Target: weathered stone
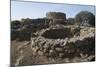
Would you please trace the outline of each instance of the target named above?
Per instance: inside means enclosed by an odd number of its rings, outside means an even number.
[[[38,54],[42,56],[43,54],[43,52],[42,51],[38,51]]]
[[[63,48],[58,47],[60,48],[55,48],[56,51],[60,52],[64,51]]]
[[[38,35],[38,37],[32,39],[34,40],[31,41],[34,41],[35,45],[36,46],[40,49],[37,50],[43,52],[43,55],[48,56],[46,57],[58,58],[56,57],[60,58],[58,57],[68,58],[72,58],[76,56],[80,57],[80,53],[82,53],[90,55],[92,52],[92,54],[95,53],[94,50],[95,49],[94,44],[95,46],[94,41],[95,43],[94,36],[94,32],[95,30],[90,27],[86,28],[88,27],[81,27],[80,29],[80,33],[79,31],[80,35],[78,36],[72,36],[73,35],[74,35],[72,30],[74,30],[79,27],[71,26],[73,27],[69,26],[65,26],[67,27],[57,28],[58,27],[53,27],[46,29],[41,30],[37,33]],[[62,36],[63,36],[64,33],[65,36],[67,33],[67,37],[63,38],[58,38]],[[83,30],[86,29],[84,32],[84,35],[82,35],[82,30]],[[53,38],[53,37],[57,36],[59,37],[57,38]],[[42,36],[45,35],[46,35],[46,37]],[[66,32],[62,32],[63,30]],[[59,29],[61,31],[61,32],[60,31],[59,33]],[[52,33],[50,32],[53,31]],[[71,34],[71,37],[68,36],[70,36]],[[50,36],[51,38],[49,38]],[[58,33],[55,33],[56,32]],[[61,34],[60,33],[61,33],[63,33]]]
[[[48,12],[46,15],[47,18],[52,19],[66,19],[66,14],[59,12]]]
[[[51,53],[53,53],[53,50],[48,51]]]
[[[59,57],[63,58],[65,54],[63,53],[59,53]]]
[[[42,35],[43,37],[51,39],[59,39],[57,38],[62,39],[63,39],[67,37],[72,37],[73,36],[70,31],[70,29],[66,28],[62,28],[64,29],[54,29],[46,30]]]

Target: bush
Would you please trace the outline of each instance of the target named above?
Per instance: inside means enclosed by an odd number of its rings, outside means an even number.
[[[86,11],[82,11],[78,13],[75,17],[75,21],[76,23],[84,25],[87,24],[94,26],[95,26],[95,16],[90,12]]]
[[[11,21],[11,27],[12,29],[16,29],[20,27],[21,24],[20,21],[16,20],[15,21]]]

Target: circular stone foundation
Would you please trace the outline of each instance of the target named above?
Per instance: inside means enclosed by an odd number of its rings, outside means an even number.
[[[67,37],[69,37],[67,38],[73,37],[73,36],[70,29],[69,28],[66,28],[62,29],[53,29],[47,30],[41,35],[44,37],[50,39],[63,39]]]

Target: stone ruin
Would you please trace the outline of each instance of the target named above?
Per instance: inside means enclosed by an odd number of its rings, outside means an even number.
[[[66,21],[66,14],[59,12],[49,12],[45,15],[47,16],[43,18],[32,19],[30,23],[32,24],[23,25],[21,28],[16,29],[15,28],[13,32],[13,30],[11,31],[12,35],[11,36],[11,40],[17,40],[22,41],[26,40],[29,41],[31,36],[32,31],[33,32],[37,32],[35,31],[43,29],[50,27],[48,26],[54,26],[58,24],[64,25],[67,24],[63,21]],[[58,36],[59,36],[59,35],[58,34]]]
[[[80,27],[76,25],[68,25],[64,24],[64,21],[66,21],[66,18],[64,13],[50,12],[48,14],[47,12],[46,22],[47,22],[50,24],[44,23],[46,24],[44,25],[44,24],[43,24],[45,20],[46,19],[41,20],[43,19],[35,19],[34,22],[41,22],[41,25],[37,23],[35,23],[36,26],[41,28],[41,29],[36,31],[37,32],[32,32],[32,34],[30,38],[29,36],[30,40],[27,43],[23,44],[25,45],[18,48],[19,49],[20,49],[22,54],[21,55],[18,59],[16,63],[14,64],[20,65],[33,64],[31,65],[36,64],[43,64],[56,63],[75,62],[91,61],[95,61],[95,28],[93,27],[80,26]],[[48,27],[44,27],[45,26],[46,25],[49,25]],[[49,59],[47,60],[43,62],[43,60],[46,60],[44,59]],[[42,28],[39,26],[43,26]],[[21,37],[23,38],[26,36]],[[30,29],[31,28],[27,29],[30,30]],[[27,31],[26,31],[26,32],[30,33]],[[45,58],[43,58],[44,57],[45,55]],[[23,35],[22,33],[21,35]],[[41,58],[42,56],[42,59]]]
[[[48,12],[47,14],[46,12],[46,17],[47,19],[51,19],[50,24],[54,25],[57,24],[63,24],[63,25],[67,23],[65,23],[66,19],[66,14],[59,12]]]
[[[49,19],[62,19],[66,20],[66,14],[59,12],[48,12],[47,14],[46,12],[46,17]]]
[[[80,26],[80,27],[73,25],[72,26],[71,25],[70,26],[62,25],[61,24],[54,24],[49,27],[50,28],[43,29],[32,34],[36,36],[31,37],[31,48],[32,48],[33,52],[34,55],[46,56],[50,58],[75,58],[75,57],[79,57],[80,58],[80,57],[82,58],[82,57],[85,57],[86,60],[82,59],[78,61],[91,61],[94,58],[94,54],[95,54],[95,28],[92,27],[84,27],[84,26]],[[63,20],[66,20],[66,17],[65,17],[66,15],[64,13],[50,12],[46,14],[47,18],[54,20],[52,21],[52,23],[55,23],[53,21],[56,19],[56,20],[63,19]],[[91,56],[93,57],[89,59],[86,59],[86,58],[89,58]],[[69,60],[68,62],[70,62]],[[64,22],[64,21],[61,21]],[[77,60],[76,61],[77,61]]]
[[[50,39],[57,39],[60,38],[58,39],[63,39],[67,37],[73,37],[72,33],[71,33],[70,29],[66,28],[62,29],[50,29],[45,31],[42,35],[44,37]],[[69,33],[68,34],[68,32],[69,32]]]

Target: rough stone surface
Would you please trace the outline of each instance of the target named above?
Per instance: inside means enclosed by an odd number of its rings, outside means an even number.
[[[66,19],[66,14],[59,12],[48,12],[46,15],[47,18],[52,19]]]
[[[60,30],[61,31],[58,31],[57,31],[52,28],[53,30],[53,31],[51,29],[47,28],[49,29],[44,29],[37,33],[39,34],[36,35],[39,35],[35,38],[31,38],[31,42],[35,42],[33,43],[31,43],[32,49],[36,48],[37,47],[41,48],[38,50],[43,52],[42,56],[43,55],[44,55],[48,57],[57,58],[72,58],[76,56],[82,56],[79,54],[83,53],[81,54],[88,54],[88,56],[92,54],[94,54],[95,46],[95,29],[92,27],[80,27],[80,30],[79,31],[75,29],[79,28],[74,26],[67,27],[68,26],[64,27],[64,31],[66,28],[66,32],[64,32],[62,28],[61,30],[60,29],[57,29]],[[66,38],[62,38],[60,37],[64,35],[64,34],[69,35],[67,36],[63,36]],[[79,33],[79,35],[74,35],[78,33]],[[70,37],[69,37],[70,35],[72,36]],[[69,31],[67,30],[70,30],[70,32]],[[56,37],[58,38],[53,38]],[[48,31],[49,31],[50,31],[49,33]],[[70,33],[72,34],[68,34]],[[51,32],[52,31],[52,34]],[[50,37],[52,38],[49,38]],[[34,45],[36,46],[33,46]]]

